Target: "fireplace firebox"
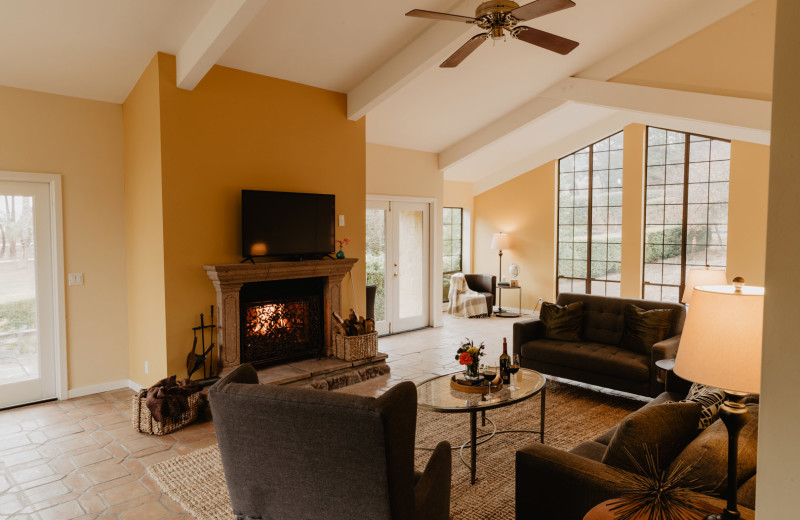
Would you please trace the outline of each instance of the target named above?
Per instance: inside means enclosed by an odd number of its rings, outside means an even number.
[[[285,280],[247,283],[243,285],[240,294],[240,360],[258,367],[264,367],[296,360],[321,357],[324,353],[324,333],[323,302],[324,280],[320,278],[308,278],[296,280]]]

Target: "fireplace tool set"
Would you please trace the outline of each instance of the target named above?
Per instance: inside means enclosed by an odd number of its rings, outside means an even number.
[[[214,339],[214,335],[216,327],[214,324],[214,305],[210,306],[210,324],[205,324],[204,314],[200,313],[200,326],[193,327],[194,336],[192,350],[187,357],[187,376],[190,380],[192,375],[202,367],[203,373],[203,379],[196,381],[204,386],[208,386],[217,381],[219,377],[214,375],[214,371],[212,351],[215,346]],[[207,330],[210,330],[210,343],[207,349],[205,338]],[[200,353],[197,352],[198,336],[199,331],[201,344]]]

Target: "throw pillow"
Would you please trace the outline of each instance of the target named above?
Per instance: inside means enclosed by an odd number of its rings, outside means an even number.
[[[727,468],[728,430],[722,421],[716,421],[692,441],[672,462],[670,469],[678,469],[687,471],[682,480],[703,492],[720,495],[727,491]],[[758,405],[746,405],[752,416],[740,431],[738,443],[737,474],[738,484],[742,484],[756,474],[756,467],[758,431]]]
[[[653,345],[665,339],[671,328],[673,309],[660,309],[644,310],[633,304],[627,304],[624,311],[625,321],[624,329],[621,341],[621,346],[626,349],[649,355]]]
[[[691,386],[686,398],[682,402],[698,402],[702,407],[698,429],[704,430],[710,426],[717,418],[721,406],[725,399],[725,392],[719,388],[703,385],[695,382]]]
[[[546,302],[541,305],[540,318],[545,327],[545,338],[550,339],[569,341],[580,341],[580,339],[583,317],[583,302],[575,302],[562,306],[552,303]]]
[[[602,463],[639,474],[648,467],[647,458],[652,457],[659,471],[666,469],[675,458],[697,434],[697,424],[700,413],[700,404],[692,402],[669,402],[652,406],[647,406],[628,415],[620,424],[612,438],[602,459]]]

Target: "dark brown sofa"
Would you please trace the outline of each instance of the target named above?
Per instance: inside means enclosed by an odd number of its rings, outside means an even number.
[[[650,397],[655,396],[664,390],[664,384],[658,380],[658,368],[654,365],[657,360],[675,358],[686,314],[683,304],[656,301],[567,293],[561,293],[555,302],[560,306],[581,300],[584,304],[582,341],[574,342],[546,339],[544,325],[538,318],[515,322],[513,328],[513,352],[520,355],[521,367],[533,369],[546,374]],[[643,309],[673,309],[672,326],[667,339],[655,344],[650,355],[632,351],[619,346],[624,329],[624,310],[627,304],[633,304]]]
[[[496,277],[492,275],[480,274],[465,274],[465,278],[468,288],[485,296],[487,304],[488,314],[490,316],[492,315],[495,298],[496,288]]]
[[[373,398],[319,390],[258,384],[257,373],[249,364],[243,364],[221,379],[208,392],[235,520],[278,519],[308,520],[323,518],[333,520],[364,518],[390,520],[449,520],[451,481],[451,446],[445,440],[437,445],[423,473],[414,473],[414,456],[417,392],[413,382],[399,383],[377,398]]]
[[[609,443],[617,430],[616,426],[594,440],[582,443],[569,452],[538,443],[533,443],[516,452],[516,520],[579,520],[597,504],[620,496],[622,470],[616,469],[601,462]],[[694,485],[709,487],[714,486],[719,490],[706,500],[716,507],[724,507],[725,481],[721,477],[727,474],[727,431],[719,419],[705,433],[702,456],[693,457],[697,450],[688,452],[704,474]],[[739,510],[745,520],[754,518],[756,479],[755,470],[758,416],[758,404],[748,404],[752,419],[742,432],[739,445],[739,489],[738,498]],[[681,394],[663,393],[646,406],[683,399]],[[743,472],[743,467],[752,468],[747,472]]]

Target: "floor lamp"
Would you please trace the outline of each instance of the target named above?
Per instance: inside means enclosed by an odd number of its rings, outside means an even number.
[[[748,393],[760,393],[761,348],[762,342],[764,287],[745,287],[742,278],[735,278],[734,285],[694,287],[691,297],[691,311],[687,315],[675,364],[674,372],[684,379],[720,388],[726,391],[726,399],[720,410],[720,417],[728,431],[728,462],[727,505],[722,513],[709,516],[706,520],[731,520],[740,518],[737,506],[737,475],[738,437],[742,427],[750,420],[750,414],[743,402]]]
[[[495,233],[492,238],[491,247],[492,250],[498,250],[499,260],[499,274],[497,282],[502,281],[502,257],[504,249],[509,249],[510,241],[510,237],[507,233]],[[499,288],[497,289],[498,303],[498,308],[497,313],[504,312],[501,305],[502,301],[502,294]]]

